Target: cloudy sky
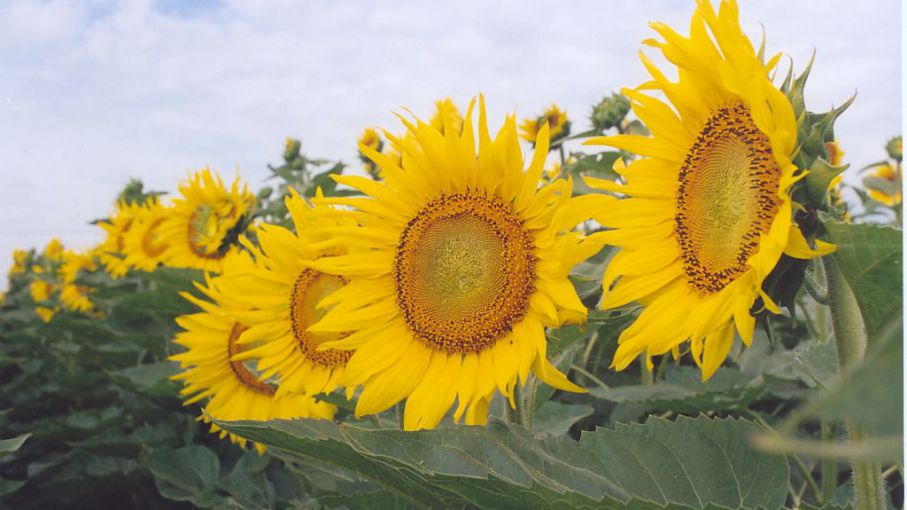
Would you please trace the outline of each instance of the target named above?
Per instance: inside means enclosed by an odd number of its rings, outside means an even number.
[[[188,172],[207,164],[231,176],[237,169],[256,189],[267,175],[266,164],[279,162],[285,136],[301,137],[307,154],[355,163],[355,138],[365,126],[399,127],[391,113],[404,106],[428,116],[434,99],[450,95],[461,105],[478,92],[485,92],[495,123],[508,111],[530,117],[553,101],[564,107],[582,129],[591,104],[607,93],[640,83],[645,73],[636,56],[640,40],[652,36],[646,22],[657,18],[683,30],[694,5],[693,0],[455,1],[422,2],[406,0],[375,5],[364,1],[136,0],[3,0],[0,4],[0,218],[0,270],[5,274],[13,247],[41,246],[54,235],[72,247],[86,247],[99,240],[99,230],[86,222],[110,213],[113,198],[129,177],[141,177],[150,188],[171,191]],[[764,25],[770,52],[783,51],[801,68],[815,48],[818,55],[807,92],[810,109],[824,110],[858,91],[857,101],[839,122],[837,134],[855,168],[880,158],[884,142],[901,129],[901,90],[900,3],[896,0],[743,0],[741,8],[745,31],[757,38]]]

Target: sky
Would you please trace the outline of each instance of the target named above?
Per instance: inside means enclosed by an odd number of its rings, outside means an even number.
[[[492,126],[499,126],[507,112],[533,117],[554,101],[566,110],[577,130],[585,130],[591,105],[608,93],[639,84],[647,78],[637,55],[642,39],[654,36],[646,22],[659,19],[685,33],[694,4],[693,0],[455,1],[424,2],[407,0],[393,2],[262,0],[3,0],[0,4],[0,218],[0,272],[7,273],[13,248],[41,247],[53,236],[61,238],[68,247],[85,248],[101,240],[101,230],[88,222],[111,213],[114,198],[131,176],[143,179],[148,188],[172,192],[189,173],[208,164],[231,178],[237,171],[255,190],[264,184],[268,163],[279,163],[286,136],[301,138],[307,155],[341,160],[357,167],[355,139],[369,125],[401,130],[393,114],[405,107],[422,116],[430,116],[434,100],[449,96],[462,106],[479,92],[486,94]],[[816,60],[807,88],[807,107],[822,112],[857,92],[857,100],[835,127],[854,181],[857,169],[883,157],[885,141],[901,131],[901,16],[899,0],[740,0],[743,29],[757,41],[765,29],[768,53],[784,52],[800,70],[815,50]]]

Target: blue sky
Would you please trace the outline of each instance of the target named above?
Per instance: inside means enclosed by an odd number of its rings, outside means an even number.
[[[684,31],[694,2],[670,0],[578,0],[554,6],[552,2],[402,1],[377,5],[361,1],[298,1],[58,0],[34,1],[4,0],[0,5],[0,245],[0,271],[6,272],[13,247],[42,246],[54,235],[72,247],[86,247],[100,240],[100,230],[87,222],[110,213],[114,196],[130,177],[142,177],[150,188],[173,191],[179,178],[207,164],[229,176],[237,171],[257,189],[268,174],[265,164],[278,162],[285,136],[299,137],[308,155],[343,160],[356,166],[355,138],[366,126],[400,127],[391,113],[404,106],[428,116],[433,100],[449,95],[461,105],[478,92],[486,93],[494,123],[510,112],[531,117],[553,101],[564,107],[579,129],[584,129],[590,105],[605,94],[640,83],[645,72],[636,55],[640,41],[652,35],[646,21],[662,20]],[[824,110],[858,90],[858,100],[839,122],[837,132],[853,170],[881,158],[885,141],[901,130],[901,81],[900,2],[895,0],[823,1],[752,0],[740,2],[744,29],[757,38],[764,25],[770,52],[784,51],[800,69],[815,48],[817,56],[806,98],[811,109]]]

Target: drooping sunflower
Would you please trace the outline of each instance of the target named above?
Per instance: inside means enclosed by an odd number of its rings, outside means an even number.
[[[378,413],[406,398],[404,426],[407,430],[435,427],[457,399],[456,422],[465,415],[467,424],[485,424],[489,402],[497,390],[512,400],[515,385],[525,383],[531,372],[555,388],[582,392],[548,361],[545,327],[583,321],[587,313],[568,278],[570,267],[601,249],[570,230],[575,225],[560,208],[570,201],[570,183],[561,180],[539,187],[549,141],[547,125],[540,130],[535,154],[525,172],[514,117],[509,117],[494,141],[487,128],[484,100],[479,101],[478,156],[472,118],[474,102],[469,104],[462,133],[454,129],[451,119],[446,117],[444,134],[423,122],[403,120],[412,138],[389,138],[404,155],[402,168],[387,156],[362,148],[382,169],[384,180],[379,183],[357,176],[337,176],[336,181],[364,192],[368,197],[328,198],[316,202],[349,206],[354,210],[336,210],[334,214],[357,221],[358,225],[333,228],[336,244],[355,246],[360,250],[343,255],[322,257],[306,264],[314,269],[348,278],[350,282],[321,303],[334,306],[308,331],[348,335],[319,345],[319,349],[355,349],[346,366],[342,386],[363,385],[356,409],[356,415]]]
[[[550,141],[556,141],[568,136],[571,124],[568,119],[566,112],[561,110],[556,104],[553,104],[546,109],[543,115],[532,119],[525,119],[520,126],[520,136],[525,140],[535,145],[541,129],[543,125],[548,125]]]
[[[346,254],[351,250],[332,236],[338,228],[355,225],[353,220],[335,216],[326,206],[311,207],[293,189],[285,202],[295,225],[295,233],[276,225],[261,225],[256,232],[260,248],[244,243],[256,256],[258,267],[241,274],[235,274],[223,284],[222,293],[231,295],[241,304],[234,315],[248,327],[238,341],[249,348],[233,357],[234,361],[255,360],[262,377],[279,381],[278,396],[288,392],[311,395],[331,392],[336,389],[352,352],[341,350],[318,350],[320,344],[342,338],[342,333],[316,333],[307,329],[325,314],[325,309],[317,307],[324,297],[345,285],[347,280],[344,276],[323,273],[306,265],[323,256]]]
[[[72,250],[64,250],[63,263],[60,270],[60,275],[62,282],[60,288],[60,301],[63,308],[69,310],[92,314],[96,311],[95,305],[88,296],[94,291],[88,286],[77,283],[78,274],[82,271],[96,271],[97,267],[93,251],[79,252]]]
[[[288,419],[301,417],[331,419],[337,409],[333,405],[315,401],[312,397],[290,394],[277,397],[275,385],[262,379],[245,363],[230,359],[245,349],[237,340],[247,327],[225,311],[221,304],[229,301],[229,297],[221,294],[218,288],[218,281],[232,274],[242,274],[255,266],[246,254],[227,258],[224,269],[227,275],[215,278],[208,277],[206,284],[197,286],[211,301],[196,298],[188,293],[181,294],[200,308],[201,312],[178,317],[177,322],[184,330],[176,335],[174,342],[185,347],[187,351],[173,355],[170,359],[179,362],[183,371],[171,378],[184,383],[181,394],[185,399],[184,406],[207,399],[205,413],[218,420],[253,420]],[[229,434],[212,422],[211,431],[223,438]],[[229,433],[231,441],[245,447],[246,440]],[[256,449],[261,453],[265,447],[255,444]],[[208,421],[204,414],[202,419]]]
[[[253,206],[255,198],[244,184],[241,188],[238,176],[227,190],[220,176],[206,168],[191,176],[189,181],[179,186],[181,197],[175,199],[167,211],[167,217],[159,229],[158,242],[168,247],[162,256],[165,264],[173,267],[194,268],[220,273],[224,259],[238,251],[237,240],[246,221],[245,216]]]
[[[595,219],[610,230],[602,233],[607,242],[621,248],[609,264],[604,276],[602,308],[617,307],[637,300],[645,308],[636,321],[621,334],[613,366],[621,370],[640,354],[649,357],[675,351],[687,340],[704,379],[708,379],[728,356],[736,329],[745,345],[751,345],[754,329],[753,308],[779,311],[772,299],[762,291],[762,283],[783,254],[797,258],[809,258],[830,252],[834,248],[817,240],[817,250],[810,248],[792,217],[791,185],[804,176],[790,160],[796,148],[797,125],[791,104],[768,77],[781,56],[776,55],[765,65],[741,30],[736,1],[723,1],[717,14],[708,0],[700,0],[692,19],[690,37],[684,37],[662,23],[651,25],[665,40],[645,40],[679,68],[679,81],[673,83],[641,52],[640,57],[653,79],[636,89],[623,91],[631,100],[634,113],[648,126],[654,136],[623,135],[592,138],[587,143],[608,145],[644,156],[621,170],[627,184],[599,179],[586,179],[590,186],[626,197],[591,195],[586,199],[597,212]],[[663,93],[669,104],[643,93],[644,89]]]
[[[126,264],[130,267],[144,271],[152,271],[158,267],[163,260],[163,256],[167,247],[161,238],[161,228],[168,214],[168,209],[162,203],[155,201],[146,203],[137,214],[133,225],[126,233],[124,239],[124,251]]]
[[[110,276],[115,279],[123,277],[130,268],[124,254],[126,234],[130,231],[143,208],[139,203],[122,201],[117,203],[115,212],[106,220],[98,224],[105,230],[106,235],[98,250],[98,256],[102,264]]]

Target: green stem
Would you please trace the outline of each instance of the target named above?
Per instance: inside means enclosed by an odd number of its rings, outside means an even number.
[[[645,386],[651,385],[653,384],[652,373],[647,364],[645,355],[639,358],[640,365],[641,377],[641,384]]]
[[[524,415],[525,411],[522,400],[522,392],[520,387],[517,383],[513,389],[513,400],[514,404],[512,407],[508,402],[505,406],[507,419],[510,424],[516,424],[521,426],[525,426],[524,421],[525,420]]]
[[[823,459],[820,464],[821,476],[821,492],[822,498],[818,503],[824,503],[830,500],[838,485],[837,480],[838,471],[837,460],[831,457]],[[830,421],[823,419],[821,422],[821,438],[824,443],[833,440],[833,428]]]
[[[599,378],[589,371],[585,369],[578,365],[575,364],[571,366],[571,369],[579,373],[589,380],[605,390],[609,389],[608,385]]]
[[[826,274],[829,303],[832,321],[832,326],[837,348],[840,370],[844,372],[853,368],[862,362],[866,348],[866,335],[858,304],[853,292],[840,269],[832,257],[824,257],[822,261]],[[884,488],[880,464],[864,461],[852,461],[855,509],[860,510],[883,510],[887,505],[884,495]],[[847,430],[850,441],[859,442],[868,439],[868,434],[856,423],[847,423]]]

